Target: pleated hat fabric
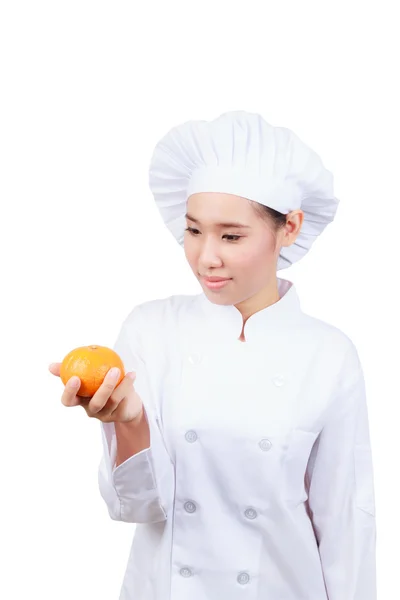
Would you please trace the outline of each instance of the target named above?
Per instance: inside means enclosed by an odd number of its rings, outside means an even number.
[[[278,259],[277,270],[286,268],[303,257],[309,250],[315,240],[335,217],[339,201],[334,195],[332,173],[325,168],[319,156],[288,128],[274,126],[265,121],[261,115],[244,111],[229,111],[210,121],[202,120],[188,121],[174,127],[157,143],[150,162],[149,173],[149,185],[158,209],[166,226],[179,244],[184,247],[185,214],[189,195],[199,192],[219,192],[233,194],[247,198],[286,214],[295,209],[303,209],[304,221],[297,239],[291,246],[282,248]]]

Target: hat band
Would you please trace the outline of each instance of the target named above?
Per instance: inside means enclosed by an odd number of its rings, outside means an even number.
[[[207,192],[217,192],[237,195],[252,200],[286,214],[301,207],[302,195],[298,185],[292,181],[272,178],[266,175],[260,176],[260,174],[250,169],[242,169],[235,167],[211,166],[204,166],[194,170],[188,185],[186,193],[186,199],[194,193]]]

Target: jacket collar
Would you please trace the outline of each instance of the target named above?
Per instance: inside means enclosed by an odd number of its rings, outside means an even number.
[[[246,342],[268,341],[269,333],[281,329],[285,329],[296,321],[302,313],[299,298],[293,282],[277,277],[280,300],[248,317],[244,327],[244,335]],[[230,342],[235,340],[244,345],[239,339],[243,325],[243,318],[239,310],[233,305],[219,305],[210,301],[203,291],[198,297],[201,311],[205,318],[201,324],[207,331],[207,339],[217,338],[222,341]]]

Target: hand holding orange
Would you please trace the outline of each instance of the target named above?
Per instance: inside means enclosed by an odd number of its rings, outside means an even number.
[[[124,365],[118,354],[113,350],[105,346],[95,345],[77,347],[69,352],[64,358],[60,366],[60,377],[65,386],[71,377],[75,376],[79,377],[81,384],[79,391],[79,396],[86,397],[92,397],[102,384],[107,373],[113,367],[120,369],[120,376],[116,383],[117,386],[125,377]]]
[[[136,373],[132,371],[125,375],[124,366],[121,359],[115,351],[103,346],[93,345],[76,348],[67,354],[61,363],[52,363],[48,368],[53,375],[60,377],[65,386],[61,399],[63,405],[70,407],[75,406],[82,406],[89,417],[93,417],[107,423],[114,422],[140,422],[144,413],[144,407],[141,399],[135,388]],[[113,370],[116,366],[120,373],[113,375]]]

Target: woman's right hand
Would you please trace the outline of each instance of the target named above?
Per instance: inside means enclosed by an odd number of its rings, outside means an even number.
[[[119,378],[119,374],[112,378],[109,370],[103,382],[94,395],[90,398],[86,398],[78,395],[79,388],[81,384],[79,378],[75,378],[70,378],[65,385],[61,400],[65,406],[70,407],[79,405],[83,407],[89,417],[96,418],[105,423],[114,422],[130,422],[139,420],[143,412],[143,405],[140,397],[136,391],[133,384],[137,374],[134,372],[127,373],[118,386],[116,385]],[[52,363],[49,367],[49,371],[54,375],[59,377],[61,363]],[[72,385],[75,379],[78,385]]]

